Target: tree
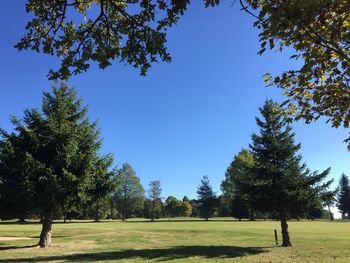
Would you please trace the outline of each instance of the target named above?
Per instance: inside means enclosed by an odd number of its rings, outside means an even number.
[[[166,215],[169,217],[177,217],[181,216],[182,208],[182,202],[173,196],[169,196],[166,200],[165,203]]]
[[[18,218],[22,223],[31,213],[35,207],[33,203],[32,192],[31,186],[28,182],[27,177],[27,173],[18,173],[18,169],[13,169],[13,167],[18,167],[22,165],[21,161],[24,158],[18,154],[21,146],[17,141],[17,135],[13,134],[8,136],[7,138],[4,136],[5,132],[1,131],[4,140],[0,140],[0,216],[1,219],[11,219]]]
[[[162,213],[162,203],[161,196],[162,188],[161,190],[160,180],[154,180],[150,182],[149,187],[148,194],[149,198],[151,201],[151,218],[153,222],[154,220],[154,218],[158,218],[161,217]]]
[[[301,164],[301,156],[297,154],[301,144],[295,144],[294,137],[291,127],[287,125],[285,120],[279,113],[278,104],[268,99],[260,110],[263,119],[256,118],[256,122],[260,128],[260,134],[253,134],[250,147],[254,160],[254,166],[244,180],[237,180],[236,185],[240,192],[247,194],[249,202],[259,212],[277,213],[281,223],[282,235],[282,246],[290,246],[292,245],[288,231],[288,226],[287,222],[288,218],[291,214],[302,214],[306,213],[319,197],[321,193],[327,190],[332,181],[323,182],[330,170],[329,168],[321,173],[314,172],[310,173],[305,164]]]
[[[221,188],[224,195],[231,203],[231,212],[232,216],[237,218],[240,220],[243,218],[248,218],[250,215],[252,219],[252,213],[250,213],[249,204],[249,197],[244,193],[237,190],[236,184],[236,180],[244,181],[250,171],[254,165],[254,159],[251,153],[247,149],[243,149],[236,155],[235,155],[233,160],[227,169],[225,174],[225,178],[221,184]]]
[[[198,197],[198,201],[200,216],[206,219],[207,221],[209,217],[212,217],[215,211],[216,203],[216,195],[212,189],[208,178],[206,174],[201,180],[201,184],[198,186],[197,191]]]
[[[343,218],[347,217],[345,216],[350,213],[350,191],[349,178],[343,173],[339,181],[339,190],[337,196],[337,206],[338,210],[342,213],[342,218]]]
[[[192,206],[190,202],[190,201],[187,196],[184,196],[183,201],[182,199],[182,204],[181,215],[186,217],[190,217],[192,214]]]
[[[95,166],[95,174],[99,176],[92,177],[92,186],[87,193],[88,197],[87,206],[90,214],[94,214],[92,215],[96,223],[99,219],[106,217],[110,209],[109,204],[110,195],[115,189],[117,184],[116,179],[116,168],[111,173],[109,169],[113,164],[113,157],[110,155],[106,155],[98,160]]]
[[[76,91],[62,84],[60,88],[54,87],[52,93],[44,92],[41,110],[25,110],[23,120],[12,119],[15,130],[9,134],[2,130],[1,134],[6,144],[6,150],[1,152],[1,163],[5,165],[6,170],[11,169],[10,177],[19,176],[25,182],[30,202],[34,204],[35,208],[42,217],[42,229],[39,243],[40,247],[47,247],[51,244],[52,226],[54,215],[58,211],[68,210],[90,199],[89,191],[94,188],[94,184],[100,176],[108,177],[111,159],[100,155],[101,142],[96,122],[91,123],[86,116],[87,108],[82,106],[82,101],[76,98]],[[14,161],[18,162],[15,166]],[[106,179],[101,181],[105,183]]]
[[[285,94],[288,98],[283,104],[290,117],[296,119],[303,119],[308,123],[322,116],[326,117],[333,127],[349,127],[350,116],[348,112],[350,97],[349,83],[350,75],[350,44],[348,40],[350,35],[350,2],[346,0],[333,1],[325,0],[318,1],[314,0],[304,1],[292,0],[288,1],[266,0],[261,1],[251,0],[246,0],[247,5],[244,9],[256,18],[255,26],[262,32],[259,34],[261,47],[260,55],[268,49],[273,49],[281,51],[286,47],[291,47],[292,52],[291,59],[295,59],[300,63],[300,68],[286,70],[279,76],[272,77],[269,73],[266,79],[270,84],[283,89]]]
[[[321,198],[323,203],[327,208],[328,210],[328,214],[332,222],[334,219],[334,218],[333,214],[330,209],[331,205],[332,207],[336,201],[336,199],[335,197],[338,190],[334,190],[336,191],[327,191],[323,194]]]
[[[136,173],[130,164],[124,163],[122,167],[118,174],[117,178],[117,182],[118,186],[115,192],[113,197],[115,206],[122,216],[122,220],[125,220],[127,218],[140,211],[142,211],[143,207],[145,193],[144,189],[141,184],[140,180]]]
[[[136,1],[85,0],[87,1],[73,0],[47,1],[27,0],[26,11],[31,14],[32,18],[26,26],[26,34],[15,47],[20,50],[29,49],[58,57],[61,61],[61,66],[58,71],[50,70],[49,79],[66,79],[73,75],[86,71],[90,66],[89,61],[96,61],[102,70],[111,65],[113,60],[119,60],[140,69],[143,76],[154,61],[162,60],[168,63],[172,60],[166,48],[166,32],[168,28],[177,23],[179,17],[186,11],[189,1],[154,1],[150,0]],[[205,0],[207,6],[218,0]]]

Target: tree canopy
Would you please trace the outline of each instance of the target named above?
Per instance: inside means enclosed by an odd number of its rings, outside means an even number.
[[[185,0],[177,1],[160,0],[156,1],[148,0],[126,1],[104,0],[70,0],[48,1],[27,0],[26,11],[33,16],[26,26],[26,34],[16,46],[19,50],[28,49],[59,57],[62,63],[58,70],[49,70],[49,79],[66,79],[73,75],[86,71],[90,65],[90,61],[95,61],[103,69],[111,65],[113,60],[119,60],[140,69],[142,75],[144,75],[153,62],[160,60],[167,62],[171,62],[171,57],[166,48],[166,35],[167,29],[175,24],[187,9],[189,2]],[[204,0],[206,6],[212,5],[219,0]]]
[[[221,187],[224,197],[229,200],[231,204],[231,215],[239,219],[246,218],[250,216],[249,211],[249,199],[245,193],[240,192],[236,185],[236,180],[244,180],[246,176],[250,176],[248,174],[254,165],[254,159],[251,153],[247,149],[243,149],[236,155],[235,155],[233,160],[227,169],[225,175],[225,179],[221,182]]]
[[[113,198],[114,204],[121,215],[123,220],[124,220],[132,215],[137,212],[142,211],[145,196],[145,192],[143,186],[142,186],[139,178],[134,170],[130,164],[125,163],[119,171],[117,178],[117,187],[114,193]]]
[[[12,122],[15,127],[11,133],[1,130],[2,141],[0,158],[1,170],[5,176],[2,178],[3,186],[19,184],[15,189],[19,189],[24,192],[3,191],[5,187],[1,188],[1,198],[8,200],[15,200],[17,210],[21,207],[17,200],[24,202],[28,200],[30,204],[29,208],[36,211],[42,218],[43,224],[39,245],[45,247],[51,244],[51,226],[55,213],[72,209],[94,197],[98,200],[111,189],[113,173],[110,169],[113,162],[111,155],[103,156],[99,154],[101,143],[96,122],[91,122],[86,115],[88,107],[83,107],[81,99],[76,99],[76,91],[63,84],[59,87],[54,87],[52,93],[44,92],[41,110],[35,109],[25,111],[23,119],[12,118]]]

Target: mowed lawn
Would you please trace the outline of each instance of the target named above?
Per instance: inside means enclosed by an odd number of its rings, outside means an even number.
[[[47,249],[40,249],[35,247],[41,226],[37,224],[26,224],[0,223],[0,262],[319,262],[350,262],[350,222],[302,221],[289,223],[293,248],[282,248],[274,245],[273,229],[278,229],[280,234],[279,222],[273,221],[254,221],[256,222],[225,220],[219,219],[206,222],[202,221],[177,221],[145,222],[135,220],[131,222],[112,221],[95,223],[89,222],[56,223],[53,227],[53,246]],[[23,239],[3,238],[6,237],[27,237]]]

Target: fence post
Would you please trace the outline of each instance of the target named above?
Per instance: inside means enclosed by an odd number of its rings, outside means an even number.
[[[277,231],[275,228],[274,232],[275,242],[277,246],[278,244],[278,240]]]

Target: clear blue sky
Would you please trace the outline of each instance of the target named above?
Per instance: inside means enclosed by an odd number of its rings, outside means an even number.
[[[103,152],[112,152],[118,165],[128,161],[135,169],[146,189],[150,180],[160,178],[163,189],[163,196],[174,195],[180,198],[185,195],[191,198],[196,197],[196,188],[202,176],[207,174],[215,190],[219,192],[226,168],[236,153],[243,147],[247,147],[253,132],[257,131],[254,117],[258,115],[258,109],[267,97],[282,102],[281,92],[275,88],[266,88],[261,75],[267,72],[278,73],[293,66],[287,55],[271,52],[262,56],[257,55],[259,48],[257,32],[252,26],[252,18],[240,11],[238,5],[230,8],[231,1],[223,1],[220,7],[205,10],[201,0],[192,5],[178,25],[169,31],[168,46],[174,61],[169,64],[162,63],[153,65],[146,78],[139,76],[139,72],[131,67],[116,63],[108,69],[103,71],[94,66],[87,72],[71,79],[68,84],[77,89],[85,104],[89,104],[89,116],[93,119],[98,119],[104,141]],[[24,109],[40,106],[42,91],[49,90],[53,83],[47,80],[46,75],[50,68],[57,68],[57,58],[28,51],[18,53],[13,46],[23,34],[28,16],[25,12],[24,1],[4,1],[2,7],[3,13],[0,17],[1,53],[0,68],[1,84],[0,115],[0,127],[10,129],[9,114],[21,116]],[[331,176],[337,181],[342,171],[350,175],[350,156],[343,141],[349,133],[343,129],[335,130],[321,121],[311,125],[300,123],[294,124],[297,141],[303,143],[301,152],[310,168],[314,170],[322,170],[332,166]]]

